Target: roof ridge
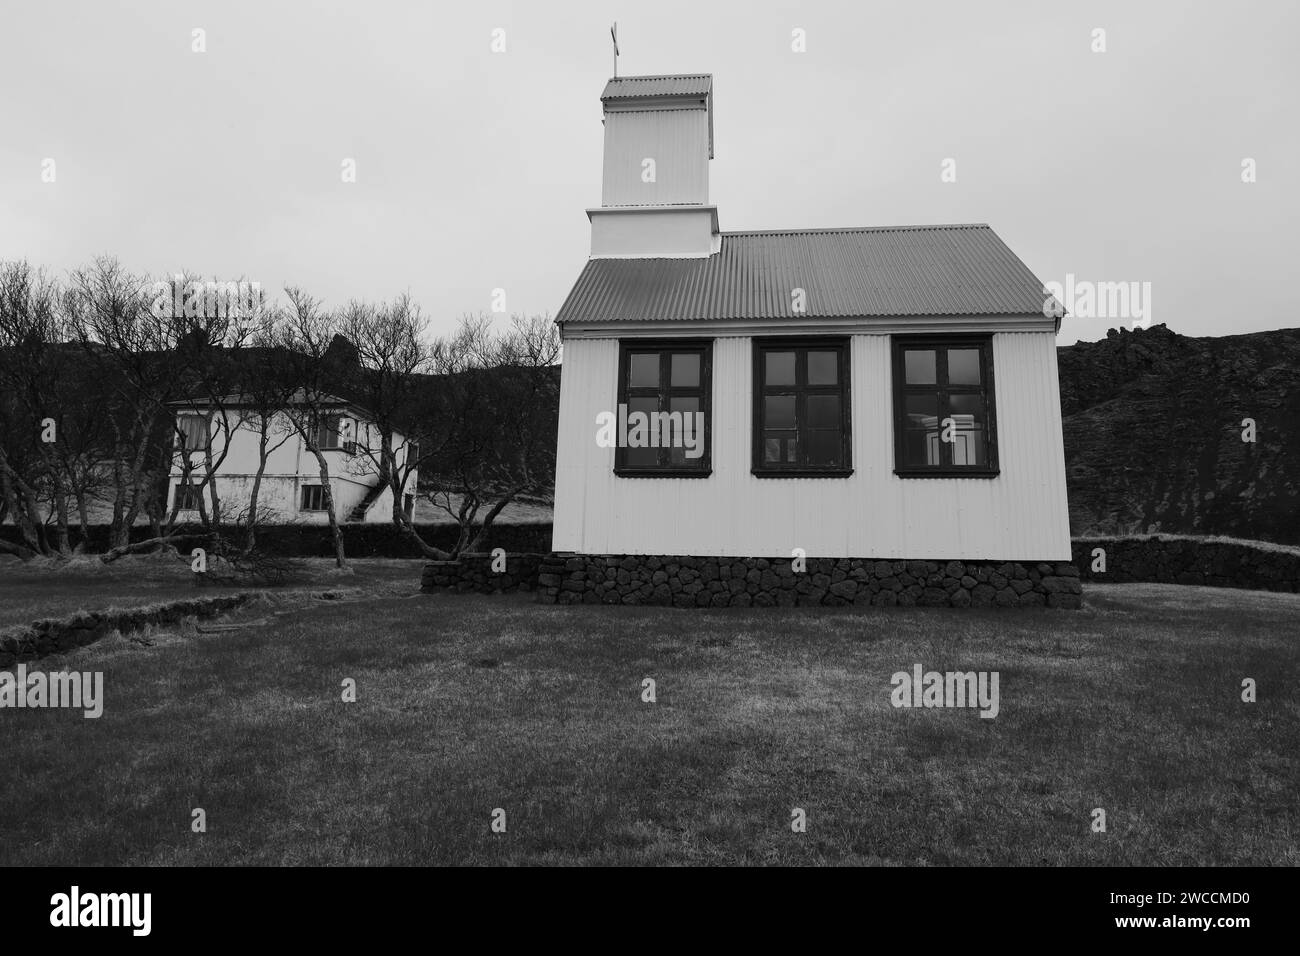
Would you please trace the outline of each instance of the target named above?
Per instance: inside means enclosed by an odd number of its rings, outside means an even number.
[[[886,226],[805,228],[759,230],[724,231],[719,234],[725,237],[772,235],[785,235],[906,231],[969,229],[991,229],[988,223],[952,223],[948,224],[925,224]]]
[[[650,74],[630,76],[619,76],[610,78],[610,82],[630,80],[673,79],[697,78],[712,77],[712,73],[702,73],[666,74]]]

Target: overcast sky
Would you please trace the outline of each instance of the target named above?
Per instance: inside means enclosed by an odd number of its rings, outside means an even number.
[[[1300,325],[1289,302],[1300,221],[1299,5],[1292,2],[804,2],[354,2],[5,0],[0,46],[0,258],[25,258],[59,273],[108,252],[135,271],[248,278],[271,290],[298,284],[331,304],[410,292],[443,332],[463,314],[491,310],[493,288],[505,288],[510,312],[555,314],[589,253],[588,206],[599,205],[602,138],[599,94],[613,67],[609,23],[619,21],[620,74],[710,72],[714,75],[716,155],[709,173],[723,231],[987,221],[1042,280],[1151,282],[1150,320],[1188,335],[1219,335]],[[1059,340],[1096,339],[1121,321],[1067,318]],[[356,183],[342,182],[343,159],[356,160]],[[956,182],[941,182],[941,163],[956,160]],[[806,30],[806,53],[791,51],[794,29]],[[1255,160],[1257,182],[1241,182],[1245,158]],[[205,30],[206,53],[191,52],[196,27]],[[506,53],[490,50],[496,28],[505,30]],[[1105,53],[1093,52],[1095,28],[1105,29]],[[46,159],[54,159],[55,182],[41,181]]]

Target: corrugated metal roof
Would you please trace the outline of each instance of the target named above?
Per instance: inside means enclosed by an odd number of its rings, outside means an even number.
[[[1044,285],[986,224],[791,231],[722,233],[720,253],[704,258],[601,258],[589,260],[558,314],[557,321],[657,321],[792,318],[792,289],[805,289],[807,311],[800,318],[871,316],[982,315],[1043,315]]]
[[[711,92],[712,74],[686,74],[676,75],[617,77],[609,80],[601,96],[602,102],[630,98],[684,96],[705,96]]]

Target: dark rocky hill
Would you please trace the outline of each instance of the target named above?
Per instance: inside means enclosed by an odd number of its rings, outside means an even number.
[[[1197,535],[1223,535],[1300,545],[1300,328],[1220,337],[1188,338],[1159,325],[1146,330],[1111,330],[1105,340],[1059,348],[1060,385],[1072,534],[1161,532]],[[1255,421],[1256,443],[1243,442],[1243,420]]]

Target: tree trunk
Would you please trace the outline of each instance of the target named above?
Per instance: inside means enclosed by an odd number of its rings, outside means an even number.
[[[508,492],[497,501],[485,516],[472,541],[467,549],[471,553],[475,553],[480,549],[487,532],[493,522],[508,503],[512,501],[522,489],[516,488]]]
[[[99,557],[102,563],[108,564],[125,555],[139,552],[162,545],[180,541],[199,540],[208,537],[207,532],[178,535],[168,535],[112,548]]]
[[[250,494],[250,500],[248,520],[245,541],[245,553],[251,553],[256,545],[256,534],[258,507],[260,492],[260,487],[269,456],[267,451],[268,439],[267,428],[264,423],[259,436],[259,461],[257,470],[254,476]]]
[[[435,547],[427,543],[414,528],[413,524],[406,520],[404,516],[396,522],[402,535],[413,543],[420,551],[423,556],[432,560],[452,560],[455,556],[451,553]]]
[[[0,492],[7,501],[10,514],[23,539],[23,546],[39,555],[49,555],[40,524],[39,513],[34,492],[9,465],[7,459],[0,462]]]
[[[89,520],[87,495],[84,488],[78,487],[75,492],[76,505],[80,529],[80,539],[75,549],[75,553],[83,553],[89,546],[90,524]]]
[[[0,553],[11,554],[15,555],[25,562],[37,556],[37,553],[24,545],[0,539]]]
[[[68,496],[61,477],[56,475],[54,482],[54,500],[56,524],[55,546],[60,555],[66,557],[71,553],[69,526]]]
[[[317,460],[322,486],[322,493],[334,546],[337,567],[341,569],[346,567],[343,536],[337,518],[328,465],[326,458],[319,449],[313,447],[309,449]]]

